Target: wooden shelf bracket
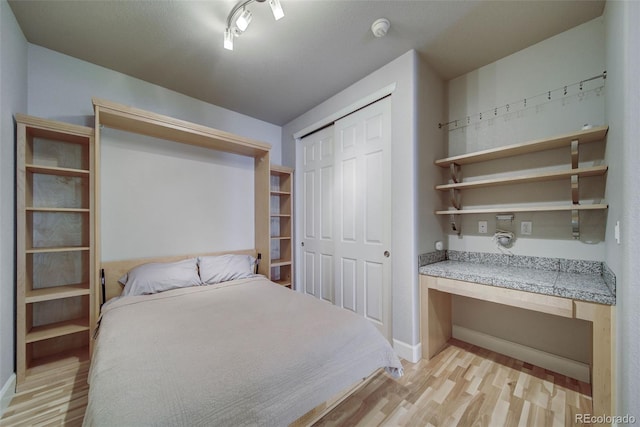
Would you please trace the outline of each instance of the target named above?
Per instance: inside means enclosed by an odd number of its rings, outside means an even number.
[[[578,210],[575,209],[571,211],[572,236],[576,240],[580,238],[580,215]],[[579,140],[576,138],[571,141],[571,166],[575,171],[579,166]],[[572,201],[573,205],[579,205],[579,177],[577,174],[571,176],[571,187]]]
[[[571,213],[572,235],[574,239],[579,239],[580,237],[580,225],[579,210],[575,209],[571,211]]]
[[[577,175],[572,175],[571,178],[571,183],[572,203],[575,205],[579,204],[579,176]]]
[[[579,139],[575,139],[571,141],[571,159],[572,169],[574,169],[578,168],[579,160]]]
[[[456,209],[461,209],[460,192],[458,189],[450,189],[450,201],[452,206]]]
[[[454,214],[450,214],[449,216],[450,220],[450,224],[452,231],[453,231],[459,236],[461,233],[461,227],[459,223],[458,225],[458,215]]]
[[[449,166],[450,172],[450,176],[454,184],[455,183],[459,183],[461,180],[460,174],[461,170],[459,165],[455,163],[451,163]]]

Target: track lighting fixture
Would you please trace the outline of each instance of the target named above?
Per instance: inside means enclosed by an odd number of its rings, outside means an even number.
[[[245,0],[235,5],[227,17],[226,28],[224,34],[224,48],[228,50],[233,50],[233,45],[234,37],[237,37],[243,33],[248,27],[252,19],[252,13],[245,7],[254,2],[262,3],[268,1],[275,20],[278,20],[285,16],[279,0]]]

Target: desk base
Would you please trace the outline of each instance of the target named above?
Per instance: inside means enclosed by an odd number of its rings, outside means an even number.
[[[614,382],[613,369],[613,325],[614,307],[600,304],[497,287],[432,276],[420,275],[420,286],[422,358],[429,360],[443,349],[452,335],[452,320],[451,295],[458,295],[570,318],[580,319],[592,322],[592,343],[591,376],[593,416],[612,415],[614,404],[613,386]]]

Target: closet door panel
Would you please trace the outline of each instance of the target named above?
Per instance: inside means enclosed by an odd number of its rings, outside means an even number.
[[[332,303],[336,294],[334,290],[334,279],[333,275],[335,270],[333,253],[334,223],[334,167],[333,163],[334,143],[333,128],[328,128],[309,136],[302,141],[302,168],[304,192],[302,196],[303,201],[302,248],[303,261],[301,278],[304,282],[301,288],[303,292]]]

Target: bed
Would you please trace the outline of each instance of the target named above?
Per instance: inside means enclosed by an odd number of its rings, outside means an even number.
[[[153,265],[184,264],[185,275],[155,271],[156,276],[168,283],[196,280],[187,276],[195,258],[197,275],[202,283],[175,287],[146,295],[125,286],[123,296],[109,301],[102,310],[89,377],[89,399],[84,422],[86,426],[130,426],[159,425],[182,426],[240,425],[280,426],[289,425],[319,405],[383,367],[394,377],[402,376],[402,365],[389,344],[369,321],[349,311],[282,287],[251,271],[233,275],[228,271],[218,272],[220,256],[185,257],[179,261],[156,263],[143,262],[139,267]],[[116,276],[137,262],[117,263],[112,274],[107,268],[106,278]],[[108,286],[107,295],[117,294],[118,284]],[[128,286],[132,281],[133,268],[123,277]],[[237,261],[240,255],[229,255]]]

